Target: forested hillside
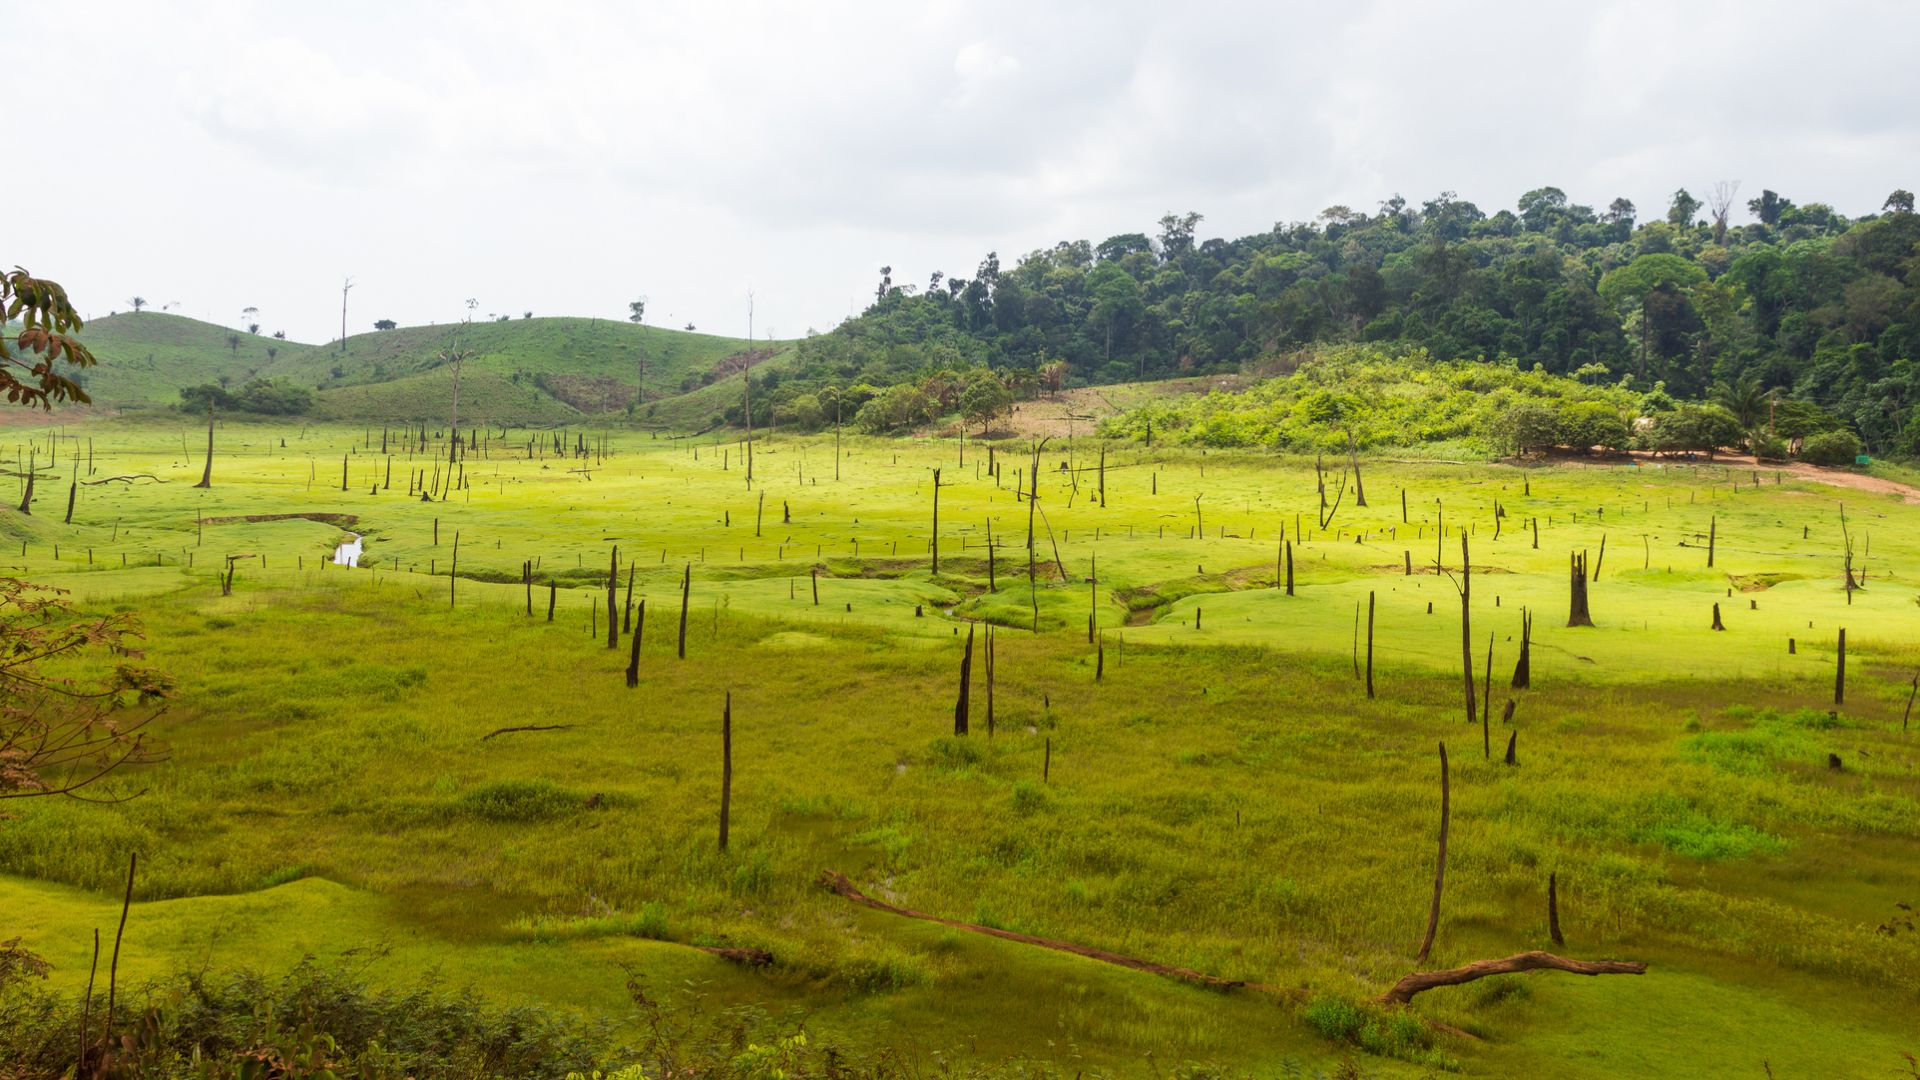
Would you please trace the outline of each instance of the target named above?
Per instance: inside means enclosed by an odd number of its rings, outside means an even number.
[[[1342,206],[1241,239],[1199,239],[1200,214],[1164,216],[1156,233],[1062,242],[1006,265],[990,253],[970,277],[935,274],[923,285],[895,281],[885,267],[872,304],[862,315],[806,342],[768,408],[826,386],[897,384],[937,370],[985,364],[1002,370],[1012,387],[1122,381],[1216,372],[1323,342],[1370,342],[1398,350],[1420,348],[1439,359],[1511,359],[1519,366],[1699,400],[1714,390],[1819,404],[1840,418],[1880,452],[1920,450],[1920,221],[1911,192],[1895,191],[1877,214],[1851,220],[1824,203],[1798,204],[1770,190],[1744,202],[1722,184],[1704,202],[1683,189],[1650,221],[1625,198],[1596,211],[1550,186],[1527,193],[1513,209],[1489,213],[1449,192],[1415,206],[1397,195],[1369,213]],[[1743,205],[1752,222],[1732,222]]]

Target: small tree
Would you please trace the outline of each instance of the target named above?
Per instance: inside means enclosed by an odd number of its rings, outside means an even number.
[[[388,319],[382,319],[376,321],[373,325],[377,331],[389,331],[397,328],[397,324],[394,320]]]
[[[963,417],[969,422],[979,424],[984,435],[992,421],[1012,405],[1012,393],[989,371],[982,369],[971,377],[960,394],[959,405]]]
[[[133,308],[136,314],[140,312],[149,302],[143,297],[137,295],[129,298],[129,303]]]
[[[643,323],[647,301],[645,297],[629,302],[629,321],[636,324]]]

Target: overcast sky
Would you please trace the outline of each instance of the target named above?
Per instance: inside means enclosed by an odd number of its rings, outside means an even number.
[[[750,3],[83,3],[0,0],[11,95],[1,260],[64,282],[84,312],[101,316],[134,295],[227,325],[256,305],[265,328],[313,342],[338,334],[341,279],[353,277],[348,328],[459,319],[469,296],[486,312],[624,316],[628,300],[647,295],[649,322],[744,335],[749,288],[756,294],[756,331],[787,337],[829,327],[871,295],[880,265],[917,284],[936,269],[968,276],[989,249],[1004,261],[1060,240],[1149,231],[1167,210],[1202,212],[1201,236],[1244,236],[1340,203],[1369,210],[1397,191],[1414,203],[1448,189],[1492,212],[1549,183],[1594,206],[1623,194],[1654,215],[1683,184],[1702,197],[1717,180],[1741,180],[1740,202],[1766,187],[1854,215],[1877,211],[1892,188],[1920,189],[1919,4],[1901,2],[1560,4],[1094,2]]]

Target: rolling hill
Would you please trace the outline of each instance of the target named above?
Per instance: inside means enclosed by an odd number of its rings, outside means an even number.
[[[84,382],[100,408],[137,409],[176,405],[182,388],[213,383],[235,388],[252,379],[281,379],[316,391],[315,414],[330,419],[382,421],[430,420],[446,415],[451,395],[450,351],[465,353],[461,384],[462,414],[480,420],[519,424],[567,424],[592,416],[628,415],[665,424],[702,423],[738,398],[739,363],[748,341],[601,319],[561,317],[407,327],[350,336],[343,348],[271,339],[175,315],[141,311],[92,320],[82,335],[100,361]],[[773,355],[755,362],[756,369],[785,364],[788,343],[773,343]]]

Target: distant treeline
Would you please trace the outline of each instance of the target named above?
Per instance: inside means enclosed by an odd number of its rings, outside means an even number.
[[[1706,202],[1681,189],[1658,220],[1641,222],[1632,202],[1617,198],[1602,211],[1570,202],[1561,189],[1540,188],[1492,215],[1448,192],[1416,206],[1395,195],[1370,214],[1342,206],[1238,240],[1196,238],[1199,214],[1167,215],[1155,235],[1128,232],[1099,242],[1069,241],[1027,254],[1009,268],[990,253],[970,278],[934,273],[924,286],[895,281],[885,267],[872,304],[859,316],[801,343],[797,360],[755,402],[756,422],[764,422],[783,401],[827,387],[891,386],[984,365],[1002,372],[1016,395],[1047,383],[1105,383],[1239,370],[1245,364],[1325,343],[1362,342],[1449,359],[1513,361],[1517,366],[1699,401],[1721,390],[1818,405],[1880,452],[1920,450],[1920,221],[1911,192],[1895,191],[1878,213],[1852,221],[1823,203],[1797,204],[1769,190],[1744,203],[1756,221],[1733,225],[1734,187],[1720,184]]]

